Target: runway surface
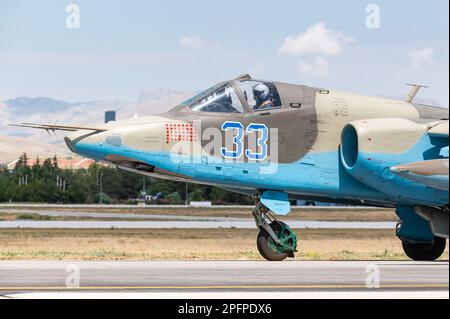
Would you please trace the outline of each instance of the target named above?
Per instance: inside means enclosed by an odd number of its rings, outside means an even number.
[[[30,214],[44,216],[69,218],[69,220],[57,221],[18,220],[10,221],[0,221],[0,228],[76,228],[91,229],[100,228],[104,229],[113,228],[124,229],[137,228],[141,229],[156,228],[179,228],[183,229],[202,228],[227,228],[250,229],[255,228],[255,223],[253,218],[191,216],[162,214],[123,213],[103,212],[67,211],[52,208],[44,211],[30,208],[26,209],[0,208],[0,213],[19,214]],[[347,229],[395,229],[396,222],[365,222],[357,221],[353,222],[343,221],[337,221],[291,220],[289,223],[291,227],[300,229],[307,228],[311,228],[316,229],[320,228]],[[89,220],[70,220],[72,218],[86,218]],[[99,218],[108,220],[94,220]]]
[[[68,218],[72,217],[83,218],[101,218],[108,219],[131,220],[135,219],[140,220],[162,220],[169,221],[173,220],[182,221],[248,221],[248,218],[220,217],[211,217],[175,215],[163,214],[153,214],[131,213],[123,213],[101,212],[97,213],[95,212],[67,211],[49,210],[45,211],[25,209],[0,209],[0,213],[19,214],[33,214],[42,216],[57,217],[64,217]]]
[[[30,298],[176,298],[449,298],[449,261],[437,262],[385,261],[381,262],[363,261],[290,261],[278,263],[241,261],[217,262],[185,261],[167,262],[70,262],[0,261],[0,296]]]

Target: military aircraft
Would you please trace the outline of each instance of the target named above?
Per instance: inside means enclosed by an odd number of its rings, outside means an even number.
[[[24,123],[18,126],[55,131],[70,131],[64,140],[71,151],[86,157],[112,164],[121,169],[155,177],[178,181],[211,185],[254,196],[256,204],[252,214],[260,231],[257,240],[258,250],[265,259],[278,262],[294,255],[297,249],[297,236],[289,226],[276,217],[288,215],[291,209],[290,201],[299,199],[346,204],[395,208],[399,218],[396,233],[402,242],[405,253],[413,260],[435,260],[443,254],[449,234],[449,109],[412,103],[421,86],[415,86],[404,101],[364,96],[327,89],[253,79],[250,75],[242,75],[232,80],[219,83],[184,102],[165,114],[137,117],[93,127],[47,125]]]

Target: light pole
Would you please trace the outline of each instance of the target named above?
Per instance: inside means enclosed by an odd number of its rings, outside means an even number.
[[[100,175],[100,204],[103,204],[103,172],[101,172]]]

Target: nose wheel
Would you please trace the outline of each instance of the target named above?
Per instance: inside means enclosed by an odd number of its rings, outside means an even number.
[[[294,259],[297,246],[297,236],[288,225],[275,219],[275,218],[268,209],[258,202],[253,213],[257,225],[260,230],[257,240],[257,244],[258,250],[265,259],[269,261],[282,261],[289,257]]]

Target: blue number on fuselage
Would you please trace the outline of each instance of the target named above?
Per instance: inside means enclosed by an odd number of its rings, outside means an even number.
[[[259,151],[254,152],[250,149],[246,149],[246,157],[250,160],[255,160],[262,161],[266,159],[268,151],[268,147],[267,143],[268,139],[268,129],[266,125],[262,124],[258,124],[252,123],[247,128],[246,132],[249,134],[255,133],[261,133],[258,134],[257,147]]]
[[[244,129],[241,123],[237,122],[225,122],[222,126],[222,130],[226,132],[227,131],[232,129],[236,131],[236,135],[234,136],[233,145],[233,150],[229,150],[225,147],[221,147],[221,153],[223,157],[230,159],[236,159],[241,157],[243,153],[243,142],[244,134],[243,129]]]
[[[247,149],[245,152],[246,157],[250,160],[262,161],[266,159],[268,154],[268,147],[267,143],[268,139],[268,129],[266,125],[262,124],[258,124],[252,123],[246,128],[246,133],[250,134],[255,133],[259,133],[257,143],[257,149],[255,153],[251,149]],[[226,132],[227,131],[232,129],[236,131],[236,133],[233,138],[233,149],[229,150],[225,147],[221,147],[221,153],[224,158],[231,159],[237,159],[241,157],[243,153],[244,128],[242,124],[238,122],[225,122],[222,126],[222,130]]]

